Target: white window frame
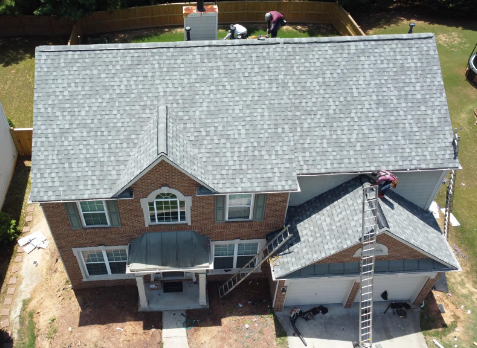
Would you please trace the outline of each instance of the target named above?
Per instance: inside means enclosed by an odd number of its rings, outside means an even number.
[[[226,209],[225,213],[226,221],[232,221],[230,222],[237,221],[251,221],[253,218],[253,210],[254,206],[255,194],[251,193],[253,194],[244,193],[243,195],[251,195],[251,200],[249,218],[247,219],[229,219],[228,215],[229,211],[229,198],[230,194],[226,195]],[[231,207],[248,207],[248,205],[235,205]],[[242,195],[240,194],[232,194],[235,195]]]
[[[129,260],[129,249],[128,245],[121,245],[119,246],[103,246],[91,247],[77,248],[73,248],[73,252],[77,259],[83,277],[83,281],[109,280],[116,279],[121,279],[134,278],[134,274],[126,274],[128,273],[120,274],[112,274],[107,256],[107,251],[112,250],[119,249],[126,250],[127,260]],[[98,250],[102,251],[103,257],[108,273],[109,274],[103,275],[94,275],[90,276],[87,270],[86,263],[82,254],[82,251],[96,251]]]
[[[258,243],[257,252],[259,252],[266,244],[266,239],[259,239],[247,240],[235,239],[237,240],[219,241],[215,241],[211,242],[211,250],[212,268],[210,271],[211,274],[232,274],[240,269],[236,267],[237,260],[238,254],[238,245],[241,244]],[[230,271],[226,271],[222,269],[214,269],[215,257],[215,245],[229,245],[234,244],[233,267]],[[256,273],[261,273],[261,265],[253,272]],[[262,258],[260,256],[257,260],[257,264],[260,263]]]
[[[106,227],[110,227],[111,225],[109,217],[109,213],[107,207],[107,206],[104,200],[94,200],[93,202],[101,201],[103,204],[104,210],[106,217],[107,221],[107,225],[86,225],[85,219],[84,218],[84,214],[87,213],[99,213],[97,212],[83,212],[81,206],[80,201],[76,202],[79,214],[84,228]],[[87,201],[82,201],[85,202]]]
[[[375,256],[384,256],[388,255],[388,249],[384,244],[376,243],[375,246]],[[361,257],[362,252],[362,248],[359,248],[355,253],[353,256],[354,257]]]
[[[140,201],[144,216],[145,224],[146,227],[157,225],[165,225],[182,224],[186,224],[191,225],[191,214],[192,196],[185,196],[180,192],[174,189],[165,186],[152,192],[145,198],[141,198]],[[156,210],[156,202],[155,204],[156,196],[161,193],[170,193],[176,195],[178,201],[185,201],[185,221],[171,222],[159,222],[151,223],[150,219],[149,210],[149,203],[154,202],[154,206]]]

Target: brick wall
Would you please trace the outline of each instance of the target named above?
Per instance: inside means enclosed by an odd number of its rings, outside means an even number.
[[[108,281],[93,281],[83,282],[81,271],[71,248],[88,247],[100,245],[112,246],[117,245],[126,245],[133,239],[146,232],[193,230],[213,240],[254,239],[264,238],[268,233],[283,227],[288,197],[287,193],[268,194],[266,204],[264,220],[259,222],[237,222],[215,223],[215,198],[211,196],[196,196],[197,182],[163,160],[132,185],[134,192],[134,199],[118,200],[118,207],[120,214],[121,228],[106,228],[72,229],[63,203],[50,203],[42,204],[44,211],[72,284],[73,288],[80,288],[135,283],[135,279]],[[192,196],[191,219],[191,225],[185,224],[162,225],[145,227],[144,216],[139,200],[146,197],[153,191],[165,186],[179,191],[186,196]]]
[[[351,308],[359,291],[360,287],[360,282],[356,281],[355,281],[349,295],[344,307],[347,308]]]
[[[421,305],[424,300],[432,289],[435,284],[441,275],[440,271],[436,276],[435,278],[429,278],[421,290],[413,303],[415,305]]]
[[[278,289],[276,293],[275,303],[273,308],[275,312],[279,312],[283,310],[285,302],[286,296],[286,292],[284,295],[282,292],[282,288],[288,289],[286,285],[285,287],[285,281],[281,279],[278,283]],[[272,301],[275,294],[275,287],[273,287],[273,290]],[[277,282],[273,282],[276,283],[277,283]]]
[[[382,256],[376,256],[376,261],[411,259],[418,259],[429,258],[427,256],[401,242],[386,234],[377,235],[377,243],[384,244],[388,249],[388,255]],[[353,257],[357,250],[361,248],[361,244],[358,244],[319,261],[318,264],[333,263],[360,262],[360,257]]]

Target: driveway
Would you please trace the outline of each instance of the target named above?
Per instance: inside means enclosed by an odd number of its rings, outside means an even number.
[[[352,348],[351,342],[357,342],[358,338],[358,303],[348,310],[338,304],[336,305],[326,305],[329,311],[326,315],[319,314],[315,319],[308,322],[301,318],[297,320],[296,325],[307,343],[307,347],[324,348]],[[386,314],[383,314],[389,302],[379,302],[374,304],[373,337],[373,348],[378,343],[384,348],[427,348],[425,340],[420,328],[420,311],[418,307],[407,310],[407,319],[402,319],[393,313],[390,308]],[[289,348],[304,348],[303,344],[297,336],[293,336],[293,330],[290,325],[289,314],[292,307],[286,307],[283,311],[277,314],[279,320],[286,331],[288,336]],[[300,307],[304,310],[308,310],[310,308]]]

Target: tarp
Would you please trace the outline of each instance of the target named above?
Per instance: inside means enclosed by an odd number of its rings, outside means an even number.
[[[194,231],[176,231],[172,232],[154,232],[146,233],[130,242],[129,257],[129,272],[135,272],[157,270],[164,270],[206,268],[210,267],[211,250],[210,249],[210,239],[205,237]]]

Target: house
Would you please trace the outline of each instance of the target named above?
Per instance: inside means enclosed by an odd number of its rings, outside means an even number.
[[[2,105],[0,103],[0,210],[1,210],[12,178],[18,154],[14,143],[12,138],[10,134],[10,127],[6,116],[3,109]]]
[[[268,278],[275,311],[285,306],[336,303],[351,306],[358,292],[362,186],[369,185],[370,172],[387,168],[399,176],[399,186],[380,201],[375,300],[387,289],[390,299],[420,303],[442,273],[461,269],[458,262],[428,209],[449,169],[459,169],[434,34],[356,37],[219,41],[38,47],[36,51],[33,163],[31,201],[41,204],[72,285],[76,289],[124,284],[137,284],[140,310],[159,310],[174,307],[199,309],[208,305],[206,281],[225,280],[255,256],[273,234],[288,224],[293,236],[270,263],[264,263],[251,277]]]

